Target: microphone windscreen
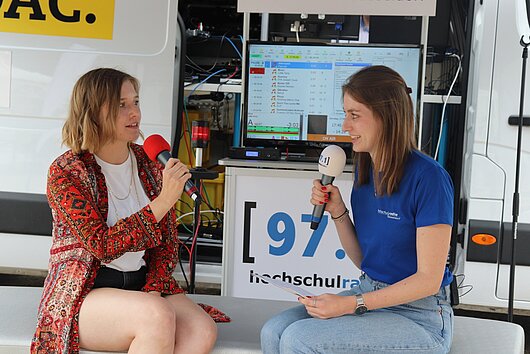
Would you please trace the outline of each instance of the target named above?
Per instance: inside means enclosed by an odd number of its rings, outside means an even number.
[[[341,175],[344,169],[346,162],[346,155],[343,149],[336,145],[329,145],[322,151],[319,160],[319,172],[323,174],[328,176],[337,177]]]
[[[143,146],[144,150],[150,159],[155,162],[157,161],[157,156],[163,151],[170,151],[171,149],[169,144],[162,136],[157,134],[154,134],[145,139]]]

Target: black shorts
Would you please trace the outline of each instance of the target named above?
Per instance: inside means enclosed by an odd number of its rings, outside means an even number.
[[[140,290],[145,285],[147,269],[145,266],[136,271],[123,272],[115,269],[103,266],[98,271],[95,280],[93,288],[101,288],[105,287],[129,290]]]

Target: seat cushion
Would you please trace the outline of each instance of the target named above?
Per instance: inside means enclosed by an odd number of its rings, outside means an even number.
[[[211,295],[189,295],[195,302],[207,304],[215,307],[227,314],[232,320],[227,323],[218,323],[218,339],[213,354],[244,354],[261,353],[260,344],[260,331],[263,324],[275,314],[296,304],[295,302],[239,298]],[[33,334],[35,330],[37,310],[43,288],[21,287],[0,287],[0,354],[27,354]],[[524,354],[524,332],[521,326],[511,323],[500,321],[467,317],[455,316],[454,336],[451,354],[468,354],[472,353],[491,354],[505,353]],[[96,352],[82,350],[80,354],[96,354]]]

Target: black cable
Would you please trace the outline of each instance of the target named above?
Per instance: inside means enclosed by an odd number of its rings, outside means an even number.
[[[228,34],[228,32],[226,32],[226,33],[222,35],[218,48],[214,63],[209,69],[205,69],[208,73],[216,67],[221,54],[222,47],[226,34]],[[196,63],[193,64],[197,65]],[[189,60],[189,57],[188,58]],[[191,59],[190,60],[191,62]]]
[[[181,210],[175,207],[175,209],[179,214],[183,214],[185,213]]]
[[[214,215],[221,225],[223,224],[224,220],[223,214],[219,208],[215,208],[216,212]],[[219,216],[223,217],[223,218],[222,220]]]
[[[211,71],[215,66],[217,62],[217,60],[215,63],[213,67],[209,69],[205,69],[203,68],[198,64],[193,61],[190,57],[186,55],[186,58],[191,64],[186,63],[186,66],[189,66],[194,68],[195,69],[205,73],[209,73],[209,74],[213,71]]]
[[[204,217],[208,223],[207,227],[210,227],[211,223],[211,219],[205,214],[207,213],[201,213],[201,225],[203,225],[203,223],[202,218]]]
[[[182,260],[182,251],[183,247],[179,247],[179,252],[178,250],[179,256],[179,266],[183,275],[186,285],[186,289],[190,288],[189,287],[189,283],[186,274],[186,270],[185,272]]]
[[[189,203],[182,199],[179,200],[189,208],[190,208],[191,211],[193,211],[193,208]]]
[[[210,210],[214,210],[215,208],[205,200],[203,200],[203,204],[204,202],[208,207]]]

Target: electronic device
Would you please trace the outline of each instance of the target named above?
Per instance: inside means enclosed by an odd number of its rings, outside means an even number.
[[[360,15],[325,15],[307,14],[304,18],[297,14],[269,14],[269,38],[279,37],[288,38],[296,38],[295,31],[293,28],[294,24],[298,22],[300,27],[298,35],[301,40],[312,39],[317,38],[321,40],[359,40]]]
[[[420,77],[421,49],[419,45],[387,45],[291,43],[265,42],[247,42],[246,75],[244,94],[245,100],[243,118],[243,145],[247,147],[257,146],[274,147],[290,152],[305,151],[309,149],[321,149],[331,144],[338,145],[351,155],[351,138],[341,130],[344,116],[342,102],[342,85],[349,76],[366,66],[377,65],[386,65],[400,73],[412,91],[411,97],[415,107],[418,100]]]
[[[236,159],[244,159],[267,160],[280,160],[280,150],[275,148],[253,147],[231,147],[228,152],[228,157]]]

